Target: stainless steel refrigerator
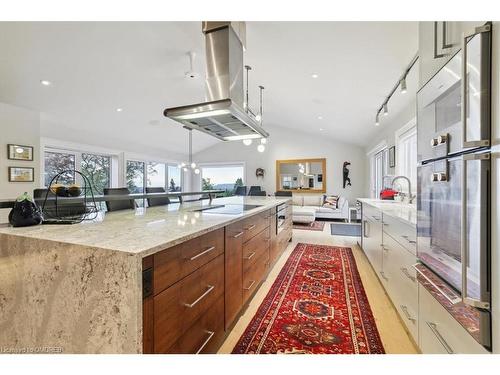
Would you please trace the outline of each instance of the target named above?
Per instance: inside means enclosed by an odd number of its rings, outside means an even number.
[[[491,25],[487,24],[464,36],[461,50],[433,77],[420,90],[417,95],[418,152],[417,243],[417,258],[427,267],[461,295],[460,303],[476,312],[478,333],[474,338],[487,348],[491,349],[491,328],[490,299],[491,293],[490,232],[490,177],[491,69]]]

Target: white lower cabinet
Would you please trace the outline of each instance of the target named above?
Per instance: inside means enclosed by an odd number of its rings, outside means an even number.
[[[418,343],[418,289],[416,277],[416,272],[412,266],[416,263],[416,257],[396,241],[389,235],[384,232],[383,237],[383,250],[384,254],[383,263],[383,271],[387,279],[386,290],[403,321],[414,340]]]
[[[362,236],[363,234],[362,243],[363,249],[374,270],[376,271],[377,275],[381,280],[384,284],[384,275],[382,271],[382,223],[369,219],[364,213],[363,217],[363,221]]]
[[[418,289],[419,297],[419,346],[423,354],[488,354],[490,353],[474,340],[468,333],[439,303],[423,286],[419,285]]]

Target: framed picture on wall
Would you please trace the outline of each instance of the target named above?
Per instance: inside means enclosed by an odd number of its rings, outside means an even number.
[[[8,144],[8,160],[12,160],[33,161],[33,147],[31,146],[26,146],[14,144]]]
[[[34,168],[26,167],[9,167],[8,171],[9,177],[9,182],[34,182]]]
[[[393,146],[389,148],[389,166],[390,168],[394,168],[396,166],[395,153],[395,146]]]

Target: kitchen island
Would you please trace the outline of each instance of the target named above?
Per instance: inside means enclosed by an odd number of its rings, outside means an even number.
[[[45,225],[22,228],[0,228],[0,347],[9,352],[35,352],[52,348],[54,352],[74,353],[214,352],[225,336],[291,237],[291,220],[289,198],[251,197],[231,197],[205,201],[103,213],[95,221],[72,225]],[[220,205],[235,208],[231,213],[213,213],[204,209]],[[259,206],[246,211],[237,212],[242,205]],[[205,327],[217,325],[217,332]]]

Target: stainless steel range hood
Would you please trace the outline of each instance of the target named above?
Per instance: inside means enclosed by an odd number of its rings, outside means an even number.
[[[245,43],[245,22],[203,22],[202,30],[205,35],[206,47],[206,102],[166,109],[163,115],[180,123],[186,127],[198,130],[225,141],[255,138],[268,137],[269,135],[251,113],[246,111],[244,107],[243,66],[243,50]]]

